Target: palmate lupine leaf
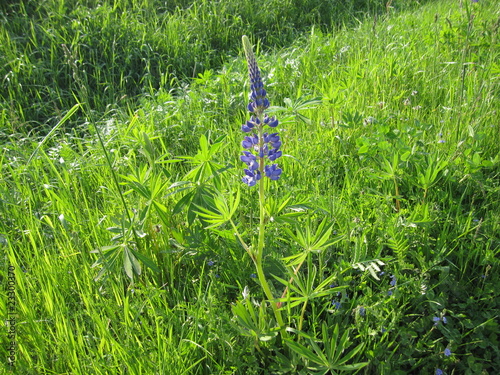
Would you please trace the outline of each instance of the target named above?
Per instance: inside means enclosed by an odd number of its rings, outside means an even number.
[[[98,266],[102,266],[101,270],[98,273],[94,280],[97,281],[103,277],[107,273],[112,271],[117,265],[117,263],[121,252],[123,263],[123,268],[126,275],[133,281],[135,275],[139,276],[142,272],[142,268],[139,262],[140,261],[154,272],[160,272],[159,268],[151,259],[128,246],[124,244],[116,244],[118,245],[104,246],[99,249],[91,251],[91,253],[97,253],[102,255],[90,266],[93,268]]]
[[[166,190],[172,190],[166,197],[183,192],[184,196],[178,200],[173,209],[173,214],[179,214],[186,208],[187,220],[188,224],[192,224],[196,218],[200,207],[206,208],[206,200],[210,201],[216,193],[221,187],[221,182],[220,175],[232,166],[224,166],[212,160],[214,156],[224,145],[223,141],[224,137],[219,137],[211,144],[203,134],[199,141],[199,149],[197,155],[193,157],[189,156],[183,156],[179,158],[193,165],[192,169],[184,176],[185,181],[180,181],[173,184]]]
[[[290,256],[283,259],[285,262],[289,262],[287,266],[291,266],[302,263],[307,253],[314,252],[319,252],[324,250],[328,247],[341,240],[343,236],[338,236],[334,238],[331,238],[334,224],[326,217],[319,225],[314,233],[311,229],[310,223],[304,226],[297,223],[295,226],[295,232],[294,232],[288,228],[283,228],[289,236],[302,247],[304,251],[299,254]]]
[[[203,135],[201,135],[199,141],[199,150],[195,156],[180,156],[179,158],[193,164],[193,168],[184,176],[184,180],[188,180],[198,184],[213,179],[216,184],[218,183],[218,174],[228,168],[213,161],[214,156],[224,145],[223,139],[224,141],[225,136],[218,137],[211,145],[208,139]]]
[[[261,341],[268,341],[277,336],[278,332],[277,328],[271,328],[269,325],[269,319],[266,310],[265,304],[255,307],[248,297],[242,301],[238,301],[232,306],[232,310],[236,317],[240,326],[244,329],[239,330],[243,335],[253,337]]]
[[[292,199],[293,198],[291,192],[284,197],[280,199],[272,195],[266,198],[265,210],[267,215],[272,222],[282,223],[297,224],[297,218],[306,214],[308,210],[313,210],[314,208],[310,206],[305,202],[297,201],[293,202]],[[292,212],[285,212],[286,209]]]
[[[331,326],[329,328],[325,322],[322,327],[322,337],[321,341],[307,335],[301,334],[300,335],[307,338],[309,342],[307,346],[294,341],[289,338],[285,339],[286,345],[292,350],[308,361],[307,368],[315,373],[322,374],[330,373],[333,371],[354,371],[366,366],[369,362],[363,362],[351,364],[346,363],[364,348],[364,343],[359,344],[344,355],[344,353],[349,346],[349,331],[346,329],[341,337],[338,323],[334,328],[330,339]]]
[[[284,99],[285,106],[274,106],[270,107],[269,111],[270,113],[279,111],[279,112],[283,111],[285,116],[291,116],[288,121],[285,119],[282,123],[291,121],[301,121],[309,125],[312,123],[311,119],[300,113],[300,111],[315,109],[323,103],[322,97],[316,97],[311,99],[307,99],[303,96],[294,100],[287,98]]]
[[[98,281],[107,272],[114,268],[118,257],[121,246],[117,244],[117,245],[108,246],[104,246],[98,249],[90,251],[93,253],[97,253],[102,255],[92,264],[91,268],[98,267],[96,266],[102,265],[101,269],[93,280]]]
[[[215,228],[227,222],[231,219],[238,207],[240,200],[240,190],[238,189],[235,194],[231,195],[228,202],[222,194],[217,193],[210,197],[205,198],[206,205],[202,206],[200,205],[196,205],[197,210],[195,212],[202,220],[210,225],[206,226],[205,229]]]
[[[299,304],[316,298],[323,297],[345,290],[346,286],[342,286],[330,287],[337,278],[337,274],[333,274],[324,280],[314,288],[314,280],[316,276],[316,272],[315,271],[308,274],[307,279],[303,280],[304,277],[300,274],[296,275],[292,274],[294,281],[292,284],[289,280],[285,280],[273,274],[274,278],[292,291],[296,293],[296,296],[292,296],[288,295],[279,299],[278,302],[286,302],[290,304],[287,307],[293,307]]]
[[[101,256],[93,263],[92,268],[101,265],[102,267],[95,279],[97,281],[105,274],[114,270],[118,265],[118,260],[121,254],[123,268],[127,276],[133,281],[134,275],[141,275],[142,269],[139,260],[147,267],[156,272],[160,271],[153,261],[146,256],[133,249],[137,244],[138,240],[146,236],[146,234],[142,229],[143,224],[150,206],[147,206],[139,212],[132,222],[123,216],[119,219],[114,217],[110,219],[117,225],[106,229],[110,232],[116,234],[112,239],[116,245],[108,246],[104,246],[90,252],[99,254]]]
[[[127,276],[132,280],[133,280],[134,276],[134,274],[139,275],[141,274],[142,270],[140,264],[137,259],[126,245],[123,248],[123,256],[124,270]]]

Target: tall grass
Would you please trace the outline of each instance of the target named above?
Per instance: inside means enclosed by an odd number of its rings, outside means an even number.
[[[253,1],[180,1],[176,2],[148,1],[23,1],[4,4],[0,9],[0,42],[1,47],[0,74],[4,83],[0,92],[1,111],[12,120],[2,124],[2,128],[24,132],[53,125],[64,116],[65,109],[75,104],[75,95],[81,101],[86,101],[99,113],[119,106],[134,105],[137,95],[152,94],[159,88],[168,89],[179,86],[179,82],[210,69],[217,69],[232,56],[236,55],[241,35],[246,33],[259,39],[267,48],[286,45],[315,23],[327,31],[344,24],[351,24],[368,13],[375,13],[383,11],[385,2],[370,0],[351,2],[324,2],[313,0],[299,2],[268,0],[256,6]]]
[[[16,268],[16,372],[21,373],[130,373],[215,374],[313,373],[314,362],[292,350],[284,353],[273,339],[256,343],[237,322],[230,306],[241,300],[245,285],[256,304],[263,300],[249,260],[227,227],[213,233],[196,213],[208,200],[215,189],[228,198],[240,188],[240,124],[246,120],[246,65],[231,37],[242,29],[227,27],[219,42],[231,46],[221,54],[204,37],[200,21],[195,30],[191,19],[223,23],[219,7],[232,7],[227,2],[169,3],[168,8],[152,7],[149,2],[105,3],[99,7],[83,6],[83,2],[24,2],[2,8],[9,22],[1,24],[8,68],[1,120],[4,137],[0,157],[0,234],[2,285],[9,265]],[[279,34],[282,24],[268,27],[257,56],[275,112],[279,115],[284,154],[283,175],[268,201],[269,222],[264,271],[284,279],[288,268],[285,258],[299,253],[299,246],[285,235],[326,220],[333,225],[335,244],[309,260],[296,278],[315,286],[332,275],[341,292],[309,301],[295,342],[314,352],[310,336],[324,349],[323,324],[350,332],[351,342],[365,346],[352,360],[369,362],[364,374],[434,373],[438,368],[450,373],[490,373],[499,368],[498,337],[500,220],[498,97],[498,29],[499,9],[494,2],[438,1],[410,10],[375,8],[376,2],[362,3],[381,13],[332,33],[319,25],[298,37],[295,31]],[[85,131],[62,127],[38,148],[40,139],[23,134],[26,121],[42,124],[49,117],[61,118],[77,101],[90,103],[78,113],[91,122]],[[135,251],[134,240],[127,237],[131,227],[139,237],[140,253],[160,268],[156,273],[141,261],[142,273],[131,280],[124,271],[125,246]],[[255,230],[257,207],[253,191],[243,189],[237,219],[249,239]],[[299,328],[300,309],[289,306],[291,337]],[[138,96],[136,106],[119,101],[128,89]],[[1,359],[6,369],[8,341],[2,330]],[[108,164],[94,132],[99,130],[112,163]],[[204,159],[203,138],[218,152]],[[117,257],[103,258],[103,251],[118,245]],[[168,63],[169,52],[157,53],[162,44],[179,63]],[[105,35],[115,35],[115,44],[106,44]],[[283,288],[277,280],[272,286],[280,296]],[[37,90],[28,83],[31,78],[43,87]],[[119,178],[119,187],[112,185],[112,172]],[[270,321],[260,321],[263,334]],[[150,52],[149,59],[133,60]],[[13,38],[26,32],[24,41]],[[44,62],[35,68],[34,57]],[[7,298],[1,298],[3,315]],[[299,229],[289,223],[299,219]]]

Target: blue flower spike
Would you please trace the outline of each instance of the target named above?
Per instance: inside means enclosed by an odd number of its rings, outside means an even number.
[[[249,72],[250,86],[250,101],[247,107],[248,111],[252,114],[250,118],[246,123],[242,125],[241,130],[249,135],[245,136],[241,144],[245,150],[240,158],[242,162],[246,163],[245,175],[241,181],[250,186],[255,186],[257,181],[261,180],[261,176],[265,176],[272,180],[277,180],[280,178],[282,171],[274,162],[283,155],[280,149],[282,143],[278,133],[270,133],[264,132],[264,127],[276,128],[280,122],[273,116],[271,117],[263,112],[269,108],[270,104],[261,76],[260,70],[256,61],[252,46],[247,36],[243,36],[242,40]],[[273,164],[266,165],[266,159]]]

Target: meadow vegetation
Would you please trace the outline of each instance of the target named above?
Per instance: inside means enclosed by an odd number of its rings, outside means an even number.
[[[329,374],[353,372],[364,374],[493,374],[500,369],[499,333],[500,167],[500,49],[499,45],[500,9],[496,1],[294,1],[264,0],[258,6],[252,1],[106,1],[48,0],[40,1],[8,1],[0,4],[0,236],[2,288],[1,315],[6,316],[8,269],[15,268],[16,297],[15,372],[22,374]],[[264,270],[287,327],[279,327],[252,262],[235,233],[235,226],[249,244],[259,233],[259,203],[257,190],[242,183],[241,126],[248,118],[248,72],[241,44],[242,34],[250,36],[281,137],[281,178],[266,185]],[[5,325],[0,346],[1,366],[10,371],[8,343]]]

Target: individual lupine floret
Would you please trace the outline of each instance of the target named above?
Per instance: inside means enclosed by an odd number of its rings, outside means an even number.
[[[266,114],[263,121],[264,123],[265,124],[273,128],[277,126],[279,122],[278,121],[275,117],[275,116],[270,117]]]
[[[271,179],[272,180],[277,180],[280,178],[282,171],[278,166],[277,164],[274,164],[270,166],[266,165],[264,169],[265,173],[265,175]]]
[[[252,171],[254,171],[258,169],[259,167],[256,156],[251,153],[247,151],[243,151],[244,155],[243,155],[240,157],[241,161],[242,161],[247,164],[248,168]]]
[[[259,127],[261,124],[261,122],[258,117],[254,116],[251,116],[250,120],[247,121],[246,124],[242,125],[242,131],[247,132],[253,131],[254,127]]]
[[[246,174],[242,179],[242,181],[251,187],[251,186],[255,186],[257,181],[261,179],[261,174],[259,170],[252,171],[248,169],[244,169],[245,174]]]
[[[259,137],[255,134],[251,135],[253,136],[246,136],[242,142],[242,147],[246,149],[249,149],[253,148],[259,144]]]

